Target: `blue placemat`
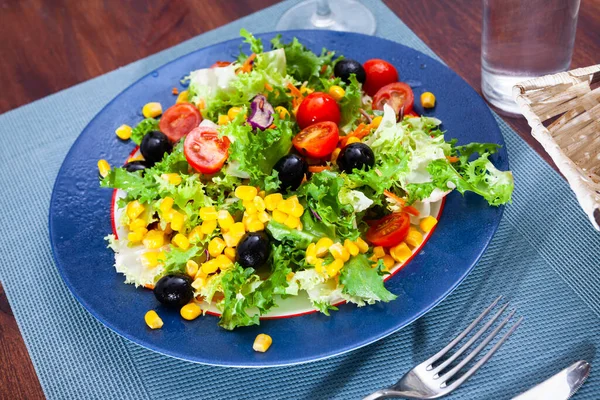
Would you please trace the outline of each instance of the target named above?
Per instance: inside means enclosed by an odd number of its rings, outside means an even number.
[[[600,344],[600,235],[593,231],[565,182],[499,118],[498,122],[506,140],[516,184],[514,204],[506,208],[505,217],[491,245],[469,278],[442,304],[409,327],[377,343],[339,357],[305,365],[266,370],[228,369],[198,365],[162,356],[131,343],[103,327],[74,300],[59,277],[50,252],[47,227],[47,213],[53,182],[65,154],[86,123],[115,95],[144,74],[181,55],[216,42],[236,37],[241,26],[258,33],[273,30],[280,15],[297,1],[286,1],[125,67],[0,116],[0,134],[4,142],[0,149],[0,204],[4,234],[0,243],[0,276],[44,390],[48,398],[105,399],[181,398],[340,399],[358,398],[396,381],[403,373],[441,347],[499,294],[505,294],[527,319],[514,336],[482,370],[450,398],[457,399],[508,399],[580,357],[596,363],[596,346]],[[436,57],[380,0],[367,2],[378,21],[377,35],[402,43]],[[594,372],[575,399],[598,399],[600,392],[600,380]]]

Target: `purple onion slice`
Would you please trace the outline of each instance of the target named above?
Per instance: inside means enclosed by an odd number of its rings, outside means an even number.
[[[257,128],[263,130],[267,129],[273,122],[274,118],[273,119],[274,110],[271,104],[269,103],[264,95],[259,94],[252,100],[251,105],[251,115],[247,120],[253,128]]]

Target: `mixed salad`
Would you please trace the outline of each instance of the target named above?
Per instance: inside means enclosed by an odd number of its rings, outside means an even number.
[[[173,88],[174,104],[163,112],[161,103],[148,103],[143,108],[144,119],[133,128],[123,124],[116,131],[118,137],[139,144],[139,154],[132,156],[122,168],[113,168],[100,161],[101,187],[120,189],[118,225],[124,234],[107,236],[115,255],[115,266],[128,283],[152,289],[159,303],[178,309],[184,318],[192,320],[214,306],[220,313],[219,325],[226,329],[259,324],[259,317],[274,309],[285,298],[304,293],[315,309],[327,315],[341,299],[359,306],[395,300],[396,296],[384,287],[384,278],[394,266],[409,259],[438,221],[430,214],[431,206],[453,190],[478,193],[493,207],[510,202],[514,184],[511,173],[497,170],[488,159],[500,146],[482,143],[457,144],[455,140],[446,140],[438,118],[417,115],[413,110],[414,96],[411,86],[399,81],[398,71],[385,60],[373,59],[362,64],[325,49],[319,54],[311,52],[296,39],[284,44],[279,36],[271,40],[268,52],[261,40],[244,30],[240,31],[252,54],[241,52],[235,61],[218,61],[210,68],[193,71],[181,82],[188,86],[184,92]],[[163,325],[154,310],[146,314],[146,322],[154,329]],[[429,91],[419,97],[424,107],[435,107],[435,96]]]

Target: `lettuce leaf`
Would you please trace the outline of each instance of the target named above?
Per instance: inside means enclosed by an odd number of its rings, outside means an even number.
[[[152,131],[159,130],[158,124],[158,120],[151,118],[146,118],[138,123],[132,130],[131,136],[131,140],[139,146],[144,136],[148,133]]]
[[[378,301],[388,302],[398,297],[391,293],[384,287],[383,277],[379,268],[372,268],[369,260],[365,255],[360,254],[351,258],[344,266],[341,272],[339,280],[343,286],[342,293],[363,301],[369,304],[372,304]]]
[[[349,131],[355,122],[360,116],[359,110],[362,106],[362,86],[356,79],[356,77],[353,73],[350,77],[350,83],[346,83],[340,78],[329,79],[321,78],[321,83],[323,86],[323,92],[327,93],[331,86],[337,85],[343,88],[345,92],[344,97],[337,102],[340,108],[341,116],[339,125],[346,131]]]

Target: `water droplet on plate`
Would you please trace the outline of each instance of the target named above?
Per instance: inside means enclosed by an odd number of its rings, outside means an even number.
[[[425,69],[426,68],[426,64],[420,64],[420,69]]]
[[[158,71],[154,71],[150,74],[154,77],[158,77],[159,76],[159,72]]]

